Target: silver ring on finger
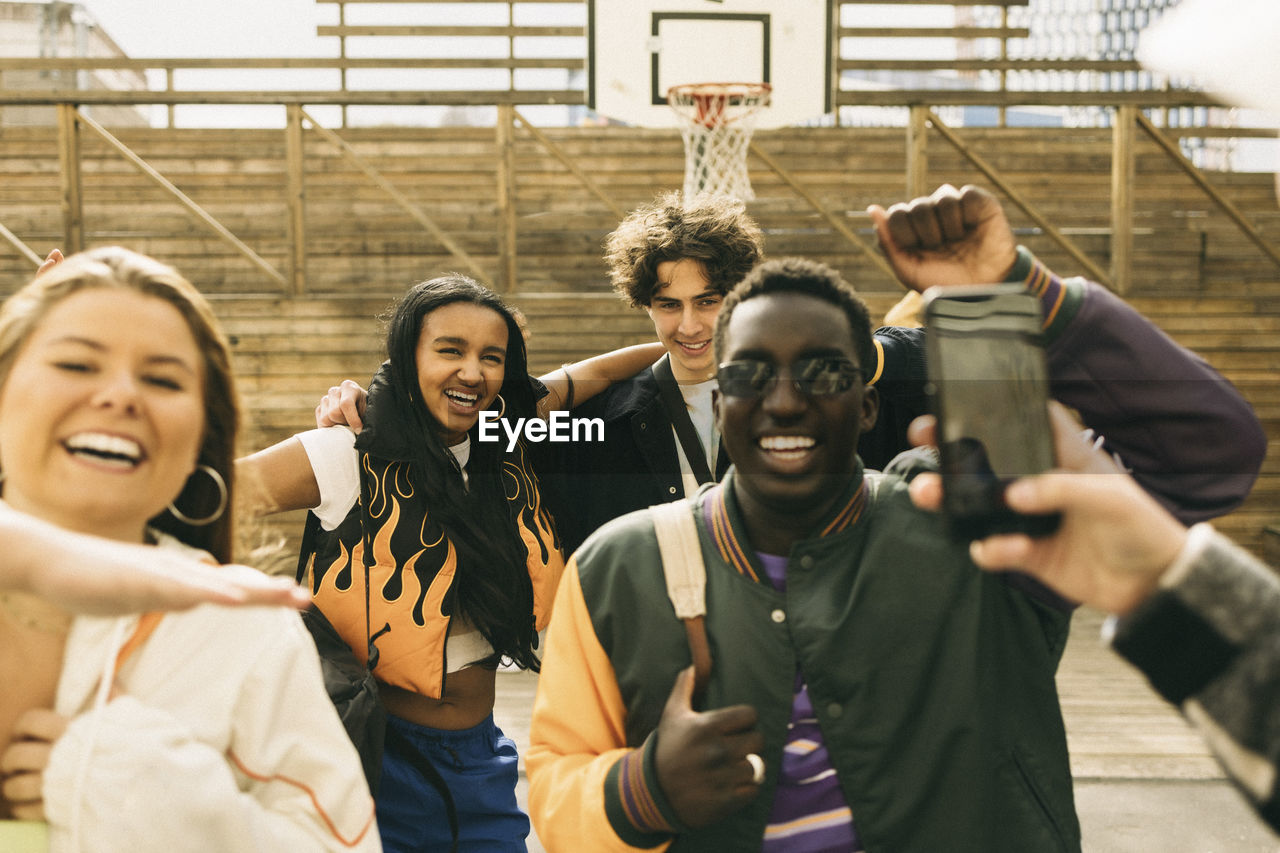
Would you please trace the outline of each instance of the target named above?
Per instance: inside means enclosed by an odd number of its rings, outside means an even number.
[[[752,769],[752,783],[755,785],[761,785],[765,778],[765,762],[757,753],[749,753],[744,757]]]

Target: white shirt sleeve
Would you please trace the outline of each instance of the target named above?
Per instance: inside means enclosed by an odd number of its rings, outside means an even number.
[[[320,504],[312,510],[320,520],[324,529],[333,530],[344,520],[360,495],[359,456],[354,447],[355,434],[343,425],[301,432],[296,436],[302,444],[311,465],[321,496]]]

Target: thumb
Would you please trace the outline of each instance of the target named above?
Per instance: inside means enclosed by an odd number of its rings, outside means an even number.
[[[1010,508],[1023,513],[1040,513],[1064,510],[1071,499],[1074,490],[1088,485],[1087,478],[1079,475],[1052,472],[1017,480],[1008,486],[1005,493],[1005,498]]]
[[[678,672],[664,709],[663,716],[673,716],[694,713],[692,704],[695,680],[694,669],[692,665]]]
[[[887,253],[892,243],[888,229],[888,218],[886,210],[878,204],[872,204],[867,207],[866,211],[870,217],[878,240],[883,250]]]

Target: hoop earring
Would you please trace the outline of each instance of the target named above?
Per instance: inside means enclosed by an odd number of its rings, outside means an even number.
[[[228,491],[224,479],[216,469],[203,463],[197,466],[196,471],[202,471],[212,478],[219,492],[219,504],[210,516],[198,519],[190,518],[178,509],[172,500],[167,507],[168,511],[179,520],[191,526],[202,526],[210,524],[218,520],[225,512],[228,502]]]
[[[498,419],[502,419],[505,413],[505,401],[500,394],[494,395],[501,406],[497,415]]]

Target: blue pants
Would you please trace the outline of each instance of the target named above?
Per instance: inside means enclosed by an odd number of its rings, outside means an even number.
[[[518,776],[516,745],[495,726],[492,716],[471,729],[452,731],[432,729],[389,715],[387,725],[416,746],[438,771],[453,797],[459,819],[459,853],[526,853],[525,839],[531,830],[528,818],[517,806],[515,792]],[[383,755],[381,780],[376,806],[378,826],[385,853],[422,853],[449,850],[451,835],[445,804],[437,789],[389,745]]]

